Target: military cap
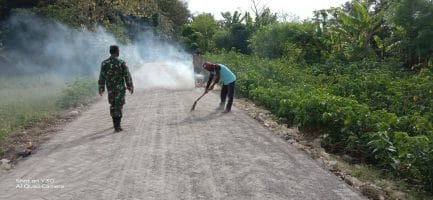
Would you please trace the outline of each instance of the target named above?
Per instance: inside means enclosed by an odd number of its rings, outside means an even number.
[[[111,45],[110,48],[110,52],[115,52],[119,51],[119,47],[116,45]]]

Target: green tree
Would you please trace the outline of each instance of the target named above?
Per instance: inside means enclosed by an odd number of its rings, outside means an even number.
[[[187,23],[190,16],[190,12],[187,7],[186,2],[178,0],[158,0],[156,1],[157,3],[159,8],[164,16],[166,16],[173,25],[173,27],[174,31],[179,33],[182,29],[183,25]]]
[[[198,43],[200,35],[199,33],[194,31],[189,23],[188,25],[184,25],[182,32],[182,41],[183,43],[190,52],[194,51],[199,47]]]
[[[208,13],[203,13],[194,17],[190,25],[192,29],[198,37],[197,44],[198,42],[198,47],[204,51],[207,51],[213,48],[213,37],[216,32],[218,27],[217,23],[212,14]]]
[[[329,55],[335,57],[342,59],[349,59],[354,60],[366,58],[376,58],[375,54],[381,58],[385,58],[385,52],[388,47],[385,41],[391,34],[388,22],[385,19],[389,6],[389,0],[352,0],[341,7],[315,11],[315,16],[313,20],[316,26],[317,34],[328,47]]]
[[[285,57],[292,60],[304,60],[310,62],[315,62],[320,60],[322,56],[321,48],[324,48],[319,39],[314,36],[315,27],[313,23],[299,23],[287,22],[267,26],[255,32],[251,39],[251,46],[253,53],[261,57],[274,58]]]
[[[222,13],[223,18],[224,18],[221,22],[222,26],[222,30],[220,30],[215,34],[214,39],[215,47],[219,49],[231,50],[235,50],[244,54],[248,54],[252,51],[249,47],[249,40],[254,30],[252,20],[249,13],[247,11],[243,16],[240,12],[236,11],[232,14],[229,12]]]
[[[178,0],[82,0],[22,0],[18,1],[10,0],[0,0],[0,20],[7,17],[11,9],[18,8],[31,11],[36,13],[59,21],[75,28],[84,28],[92,30],[101,25],[114,35],[121,41],[126,42],[135,39],[140,36],[142,32],[151,30],[162,37],[160,38],[178,39],[183,26],[187,21],[190,15],[188,10],[184,1]]]
[[[96,0],[64,0],[60,1],[47,2],[34,9],[38,13],[55,19],[74,27],[83,27],[92,30],[99,25],[104,26],[107,30],[115,35],[119,39],[125,42],[134,37],[148,27],[153,25],[156,23],[152,23],[153,18],[158,12],[158,6],[154,0],[114,0],[110,1]],[[164,30],[164,27],[160,26],[159,29]]]
[[[18,1],[10,0],[0,0],[0,20],[2,20],[6,18],[9,14],[10,10],[16,8],[30,8],[36,6],[41,1],[39,0],[22,0]]]
[[[224,19],[222,21],[222,27],[227,29],[228,28],[235,24],[238,24],[243,23],[247,16],[247,14],[246,14],[242,17],[240,12],[236,11],[235,11],[232,16],[231,12],[225,12],[221,13],[221,14]]]
[[[213,38],[215,46],[218,49],[231,50],[233,47],[233,39],[232,35],[228,30],[222,29],[223,30],[218,30],[215,34]]]
[[[233,25],[230,29],[230,33],[232,37],[232,47],[236,49],[238,51],[242,53],[247,54],[251,53],[251,50],[249,46],[249,41],[251,36],[253,32],[253,28],[251,25],[238,23]]]
[[[0,20],[4,19],[6,15],[7,10],[6,9],[5,1],[4,0],[0,0]]]
[[[278,17],[277,18],[277,13],[272,13],[270,9],[269,8],[265,8],[260,14],[256,16],[255,21],[255,25],[257,29],[258,29],[264,26],[277,23]]]
[[[433,2],[430,0],[402,0],[397,2],[392,12],[395,15],[392,17],[395,33],[394,44],[397,44],[395,50],[399,51],[402,53],[401,57],[405,64],[405,66],[415,68],[433,66],[431,59],[433,55]]]
[[[342,42],[347,42],[342,46],[348,47],[348,50],[353,52],[351,56],[354,56],[358,58],[362,58],[369,55],[372,49],[371,46],[373,40],[377,43],[381,43],[381,39],[378,34],[383,28],[384,23],[383,12],[374,13],[369,11],[370,5],[368,0],[353,0],[350,5],[351,7],[349,11],[342,11],[338,12],[338,18],[341,22],[342,26],[337,29],[347,40]]]

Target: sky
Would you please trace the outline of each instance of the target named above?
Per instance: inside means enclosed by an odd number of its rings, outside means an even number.
[[[337,7],[341,5],[348,0],[255,0],[262,3],[259,5],[265,5],[270,8],[272,12],[277,13],[285,13],[291,16],[297,16],[300,20],[314,17],[313,16],[313,11],[333,7]],[[247,11],[252,12],[251,5],[252,5],[251,0],[184,0],[186,1],[191,12],[194,14],[206,12],[207,13],[212,13],[217,20],[222,18],[220,14],[222,12],[231,11],[229,12],[240,11],[244,12]]]

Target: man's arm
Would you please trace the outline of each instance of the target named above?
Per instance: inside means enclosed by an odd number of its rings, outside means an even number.
[[[211,73],[209,77],[209,79],[206,86],[206,93],[209,89],[210,84],[211,85],[214,75]]]
[[[133,84],[132,77],[127,66],[125,62],[121,64],[123,65],[122,66],[124,70],[124,78],[126,83],[127,89],[131,92],[129,93],[133,94],[134,90]]]
[[[101,65],[101,67],[98,83],[98,87],[99,95],[102,96],[102,94],[103,94],[105,90],[106,79],[104,64],[103,62]]]
[[[215,65],[216,77],[215,82],[214,80],[214,85],[220,81],[220,66],[219,65]]]
[[[218,83],[220,79],[220,67],[219,65],[215,65],[215,69],[216,75],[215,79],[213,83],[210,87],[210,88],[208,89],[213,90],[214,86],[214,85]]]

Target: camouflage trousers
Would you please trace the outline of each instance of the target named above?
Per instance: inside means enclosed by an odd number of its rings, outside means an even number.
[[[108,98],[110,106],[110,113],[111,117],[116,118],[121,118],[122,116],[122,110],[123,106],[125,103],[125,90],[121,91],[111,90],[112,91],[108,91]]]

